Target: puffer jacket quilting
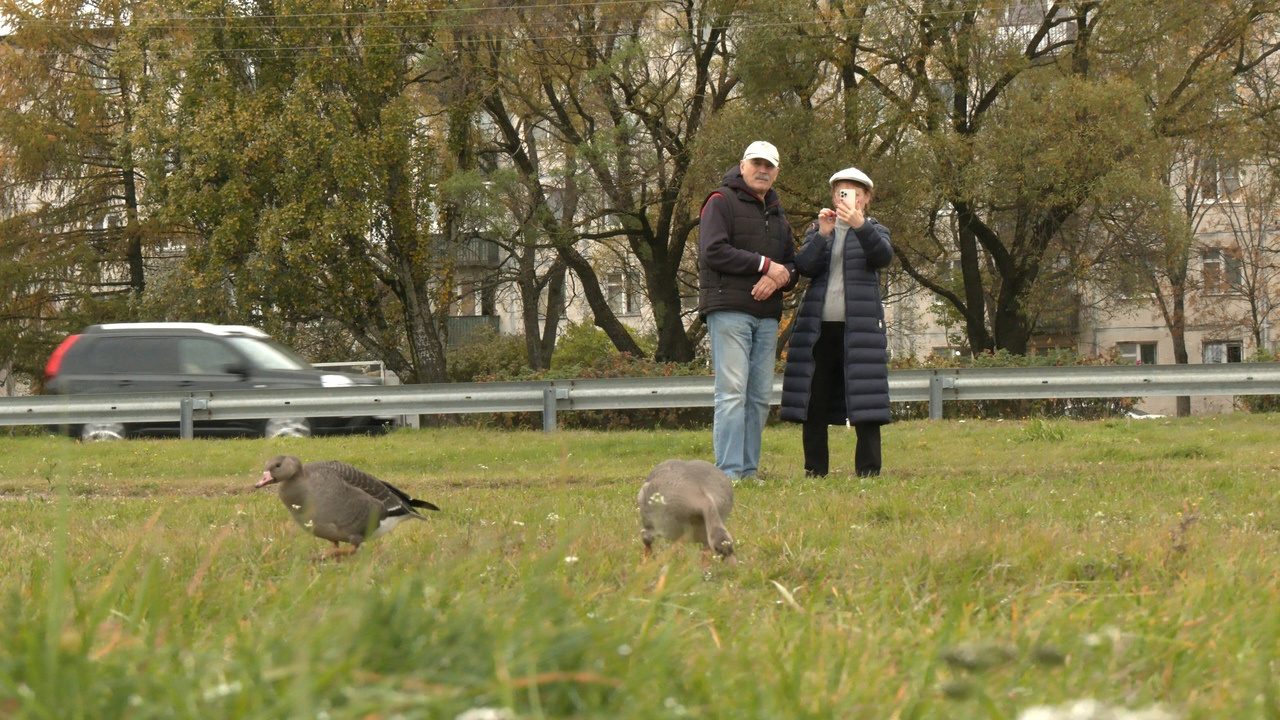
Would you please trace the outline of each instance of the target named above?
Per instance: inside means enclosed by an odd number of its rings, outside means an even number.
[[[845,288],[844,369],[845,391],[842,398],[833,398],[828,424],[837,424],[870,422],[884,424],[890,422],[887,359],[887,341],[878,269],[888,266],[893,257],[889,231],[871,217],[859,229],[846,231],[843,264]],[[807,418],[814,367],[813,349],[821,331],[822,306],[828,279],[827,267],[831,255],[829,243],[814,227],[807,232],[805,244],[795,258],[799,274],[813,279],[797,310],[788,347],[782,394],[781,419],[801,423]]]
[[[700,218],[699,245],[699,315],[704,318],[710,312],[725,310],[744,312],[756,317],[780,319],[783,309],[783,293],[793,287],[799,278],[795,266],[795,242],[791,227],[781,206],[778,194],[771,188],[763,199],[753,194],[743,178],[739,167],[735,166],[725,174],[722,186],[707,197]],[[791,281],[764,301],[755,301],[750,292],[762,275],[759,269],[761,255],[783,264],[791,274]]]

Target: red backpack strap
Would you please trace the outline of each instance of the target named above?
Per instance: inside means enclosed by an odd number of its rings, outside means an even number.
[[[715,191],[708,196],[704,201],[700,210],[699,215],[700,219],[705,212],[705,208],[712,198],[717,197],[725,197],[720,191]]]

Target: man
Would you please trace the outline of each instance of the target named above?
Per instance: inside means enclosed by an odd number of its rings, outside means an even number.
[[[796,243],[773,186],[780,170],[777,147],[765,141],[751,142],[738,165],[725,173],[721,186],[704,201],[700,221],[699,264],[699,314],[707,323],[715,379],[713,441],[716,466],[732,478],[753,478],[759,467],[763,427],[767,416],[774,375],[778,325],[782,312],[782,292],[791,288],[797,279],[794,263]]]

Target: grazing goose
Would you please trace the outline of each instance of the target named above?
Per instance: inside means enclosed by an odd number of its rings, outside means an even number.
[[[662,462],[649,474],[639,493],[638,501],[642,522],[642,536],[645,558],[651,556],[653,539],[659,536],[676,542],[688,535],[695,541],[732,563],[736,563],[733,542],[723,523],[733,508],[733,486],[728,476],[711,463],[699,460],[687,461],[673,459]]]
[[[376,538],[389,532],[402,521],[408,519],[426,520],[416,509],[440,510],[433,503],[412,498],[400,489],[350,465],[334,461],[320,461],[303,464],[295,455],[277,455],[266,462],[261,480],[256,483],[255,489],[279,483],[279,497],[297,522],[317,537],[333,542],[332,555],[353,554],[365,540]],[[345,551],[338,550],[340,541],[353,546]]]

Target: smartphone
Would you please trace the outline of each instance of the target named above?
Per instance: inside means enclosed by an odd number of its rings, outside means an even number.
[[[855,194],[853,190],[849,189],[841,189],[838,193],[839,197],[847,200],[851,200],[855,198]]]

